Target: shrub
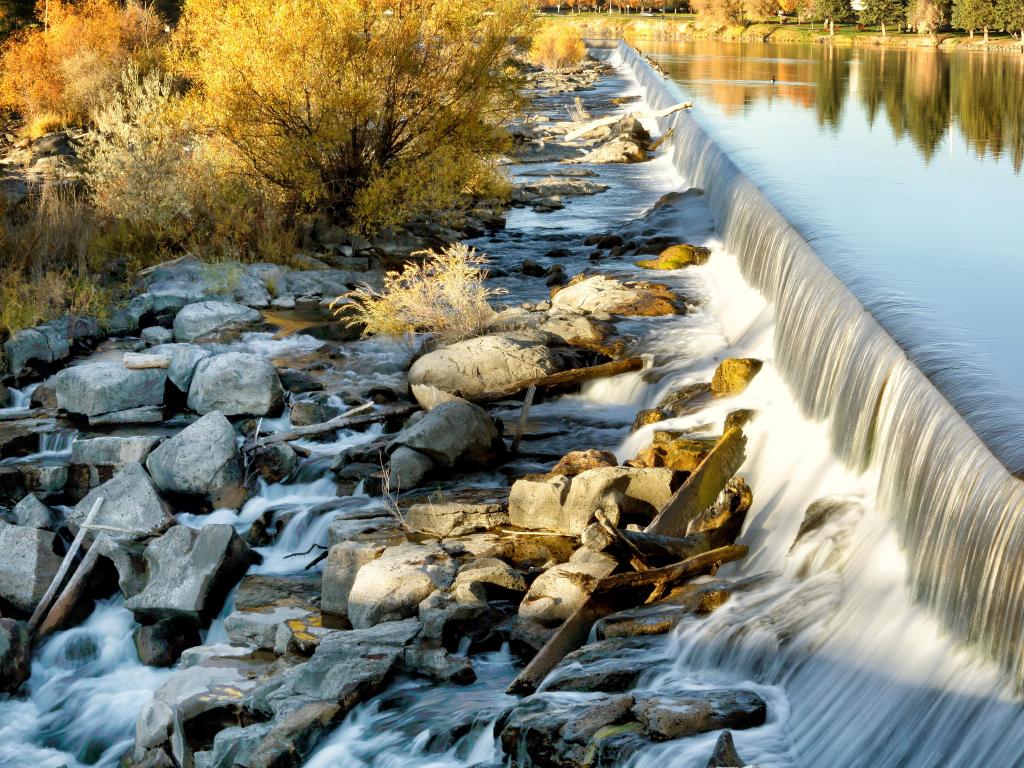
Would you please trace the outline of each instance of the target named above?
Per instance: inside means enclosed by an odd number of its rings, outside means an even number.
[[[386,0],[187,0],[180,27],[180,70],[195,86],[193,102],[199,122],[234,151],[242,178],[270,185],[290,211],[321,210],[333,213],[342,224],[370,232],[387,225],[398,224],[427,209],[459,205],[493,174],[487,169],[506,139],[497,126],[519,104],[519,76],[507,63],[517,41],[527,30],[533,16],[527,0],[425,0],[410,10]]]
[[[575,26],[566,24],[548,24],[541,28],[534,36],[529,58],[533,63],[551,69],[563,69],[577,65],[587,57],[586,49],[579,31]]]
[[[335,299],[332,305],[336,315],[349,325],[364,325],[368,334],[399,337],[407,333],[422,331],[434,333],[445,339],[468,338],[480,334],[495,315],[488,298],[502,291],[486,288],[486,258],[460,242],[438,252],[426,251],[415,254],[425,257],[422,262],[408,262],[401,272],[387,272],[382,291],[377,292],[367,286]]]
[[[85,0],[75,5],[57,0],[50,0],[36,11],[41,16],[45,14],[46,26],[21,30],[5,45],[0,63],[0,105],[17,111],[30,122],[44,122],[83,123],[100,96],[116,84],[127,61],[134,56],[145,69],[158,55],[164,22],[151,10],[132,1],[122,7],[111,0]]]
[[[94,219],[91,211],[75,188],[47,180],[30,191],[27,201],[13,210],[5,210],[0,218],[0,250],[4,255],[0,276],[0,336],[69,313],[86,313],[103,317],[110,301],[109,293],[97,285],[87,264],[87,247],[94,230]]]

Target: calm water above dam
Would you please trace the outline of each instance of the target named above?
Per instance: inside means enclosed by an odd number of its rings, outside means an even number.
[[[822,257],[952,400],[969,399],[964,407],[991,420],[1004,418],[1002,450],[992,445],[1011,469],[1020,471],[1020,424],[1012,414],[1024,412],[1024,338],[1020,333],[1024,310],[1020,295],[1024,280],[1024,56],[975,53],[946,54],[932,51],[696,41],[685,43],[646,43],[641,46],[694,101],[693,113],[748,177],[758,184]]]

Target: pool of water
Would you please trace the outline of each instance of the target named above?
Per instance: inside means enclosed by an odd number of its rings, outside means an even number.
[[[1003,422],[1001,444],[989,443],[1011,471],[1021,472],[1024,401],[1024,340],[1018,330],[1024,317],[1024,251],[1022,247],[1024,192],[1024,56],[965,52],[952,54],[933,51],[695,41],[640,45],[694,101],[693,115],[801,233],[820,256],[955,404]]]

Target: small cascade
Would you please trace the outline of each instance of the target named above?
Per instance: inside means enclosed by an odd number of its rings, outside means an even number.
[[[925,353],[915,355],[913,345],[901,346],[836,275],[819,258],[813,248],[721,150],[694,116],[683,111],[663,120],[674,132],[673,158],[677,170],[688,183],[704,189],[726,249],[737,258],[742,276],[770,302],[774,315],[774,360],[807,417],[828,423],[832,451],[855,470],[876,469],[878,505],[896,522],[909,562],[908,576],[914,597],[934,609],[959,641],[977,643],[1019,681],[1024,677],[1024,577],[1015,566],[1024,551],[1024,485],[1007,470],[1024,467],[1024,448],[1019,435],[1001,428],[990,401],[969,391],[975,382]],[[662,108],[685,100],[681,88],[668,81],[624,43],[611,55],[632,70],[652,108]]]

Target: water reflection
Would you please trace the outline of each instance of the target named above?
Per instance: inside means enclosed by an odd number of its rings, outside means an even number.
[[[845,108],[852,106],[863,112],[872,128],[881,121],[888,124],[896,141],[907,137],[928,162],[953,128],[979,158],[992,158],[1005,164],[1019,174],[1024,166],[1024,57],[971,52],[949,54],[930,50],[907,50],[695,41],[684,43],[646,43],[644,50],[658,58],[670,76],[729,115],[745,114],[755,104],[781,101],[814,112],[819,125],[833,132],[839,131]]]

